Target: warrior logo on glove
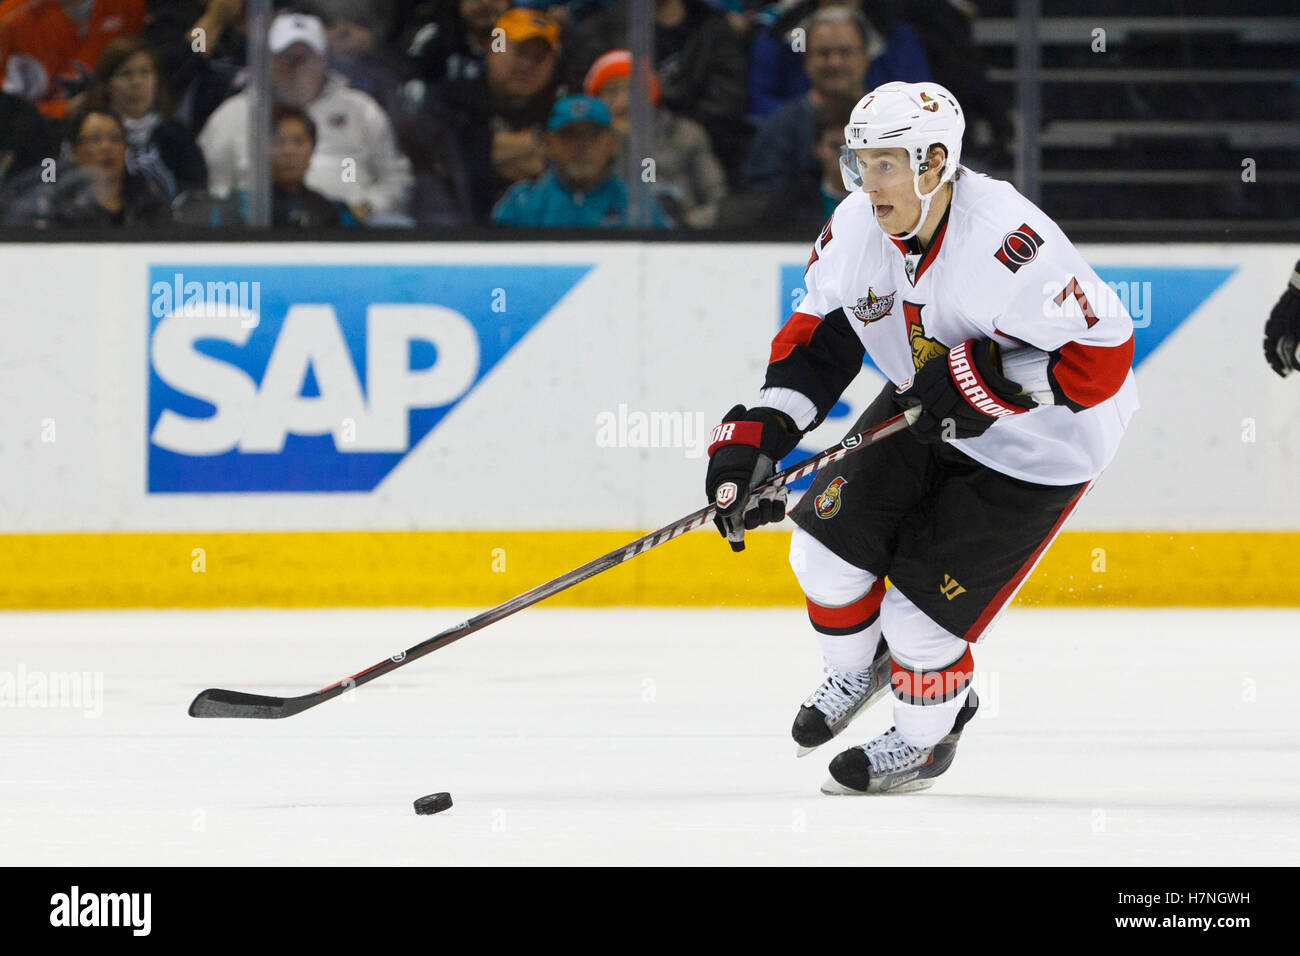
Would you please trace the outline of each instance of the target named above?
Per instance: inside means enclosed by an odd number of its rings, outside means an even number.
[[[919,407],[921,411],[912,424],[912,433],[917,440],[924,443],[976,437],[983,434],[999,419],[1027,412],[1039,404],[1017,384],[1002,373],[1001,350],[990,340],[967,339],[923,366],[909,382],[899,387],[894,396],[895,402],[903,408]]]
[[[994,418],[1004,417],[1025,412],[1025,407],[1009,407],[1000,403],[985,388],[969,356],[967,342],[963,342],[953,348],[949,354],[950,371],[955,382],[962,394],[974,409]]]
[[[775,472],[775,463],[794,450],[802,432],[784,412],[768,407],[747,408],[736,404],[713,430],[712,442],[708,448],[709,466],[705,484],[706,496],[716,504],[715,524],[736,552],[744,549],[744,532],[764,524],[781,521],[785,517],[787,491],[784,486],[762,487]]]
[[[736,499],[738,493],[738,489],[735,482],[727,482],[719,486],[715,502],[718,507],[724,509],[730,506]]]

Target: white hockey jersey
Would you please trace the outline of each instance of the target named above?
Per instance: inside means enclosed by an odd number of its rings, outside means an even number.
[[[927,361],[968,339],[994,339],[1003,347],[1005,374],[1032,391],[1051,391],[1057,403],[998,420],[981,436],[951,442],[969,457],[1011,477],[1049,486],[1093,480],[1109,463],[1138,402],[1132,370],[1133,324],[1115,291],[1101,281],[1054,222],[1010,185],[963,168],[944,218],[924,254],[909,254],[908,245],[887,235],[877,226],[869,196],[855,191],[840,204],[815,243],[806,273],[807,295],[775,339],[760,403],[786,411],[802,429],[822,420],[861,366],[864,349],[895,386],[904,383]]]

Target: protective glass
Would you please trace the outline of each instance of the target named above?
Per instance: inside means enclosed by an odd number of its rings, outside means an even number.
[[[869,179],[871,188],[886,187],[909,181],[912,177],[912,170],[904,157],[878,157],[865,164],[859,157],[857,151],[842,145],[840,155],[840,165],[843,182],[846,189],[851,191],[864,189],[864,180]]]

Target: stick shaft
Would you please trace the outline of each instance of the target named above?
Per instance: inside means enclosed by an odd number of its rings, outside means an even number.
[[[716,514],[716,505],[710,504],[697,511],[512,598],[362,671],[313,693],[294,698],[273,698],[216,690],[203,691],[190,706],[191,716],[282,717],[297,713],[344,693],[444,647],[665,543],[673,538],[709,523]],[[859,448],[906,429],[911,413],[903,413],[845,439],[836,445],[780,471],[750,491],[754,494],[766,489],[784,487],[837,461]]]
[[[649,533],[622,547],[608,553],[483,612],[457,626],[406,651],[402,662],[424,655],[471,634],[663,544],[675,537],[708,524],[716,515],[716,505],[711,504],[673,523]],[[900,414],[875,427],[848,437],[838,444],[785,469],[753,489],[751,495],[769,488],[780,488],[818,471],[861,447],[905,429],[908,425],[905,414]]]

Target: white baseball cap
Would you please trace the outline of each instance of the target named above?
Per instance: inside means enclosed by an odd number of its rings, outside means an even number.
[[[278,54],[283,52],[295,43],[304,43],[319,53],[325,53],[327,49],[326,35],[322,20],[314,15],[297,13],[283,13],[274,18],[268,33],[268,44],[271,53]]]

